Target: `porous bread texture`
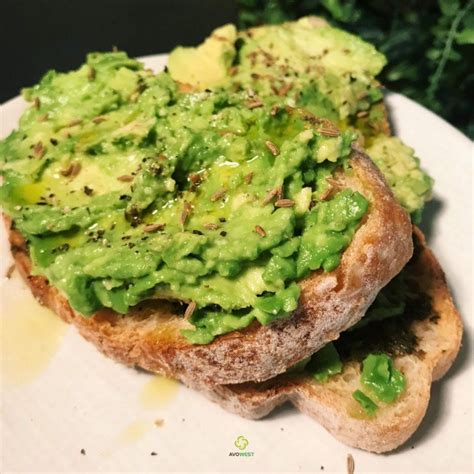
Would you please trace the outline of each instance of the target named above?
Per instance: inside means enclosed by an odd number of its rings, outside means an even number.
[[[336,270],[329,273],[317,271],[300,282],[302,292],[299,307],[290,318],[262,326],[256,322],[245,329],[217,337],[212,343],[205,345],[192,345],[179,332],[190,325],[181,315],[175,314],[171,305],[162,301],[150,301],[137,305],[125,317],[110,310],[102,310],[87,319],[72,309],[64,296],[43,277],[31,275],[31,264],[23,238],[16,230],[10,229],[12,252],[18,267],[37,299],[55,312],[66,321],[75,325],[83,337],[91,342],[106,355],[120,362],[179,379],[186,383],[225,384],[267,380],[281,373],[301,359],[309,356],[328,342],[338,337],[339,333],[357,322],[364,314],[381,288],[400,271],[412,254],[411,225],[407,214],[396,201],[380,173],[370,159],[356,149],[350,156],[350,170],[337,176],[338,188],[350,187],[361,192],[369,201],[369,210]]]
[[[429,401],[432,382],[442,377],[452,364],[460,348],[463,330],[460,316],[454,304],[442,270],[433,253],[427,248],[423,235],[417,227],[414,232],[421,246],[420,254],[409,268],[412,276],[418,281],[420,292],[430,295],[433,310],[437,317],[414,321],[411,327],[418,340],[415,354],[394,357],[394,366],[406,376],[407,389],[393,404],[378,403],[380,408],[372,419],[366,416],[352,396],[353,391],[360,389],[360,363],[353,361],[344,364],[342,373],[331,377],[326,383],[315,382],[310,376],[302,374],[285,374],[260,384],[250,383],[217,387],[202,385],[195,387],[226,409],[245,417],[256,419],[265,416],[278,406],[289,401],[304,413],[312,417],[343,443],[358,448],[378,453],[390,451],[404,443],[416,430],[425,414]]]

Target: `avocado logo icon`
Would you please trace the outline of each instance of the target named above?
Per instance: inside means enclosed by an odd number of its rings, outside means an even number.
[[[244,436],[240,435],[241,436],[238,436],[234,443],[234,444],[238,449],[242,451],[243,450],[248,446],[249,442]]]

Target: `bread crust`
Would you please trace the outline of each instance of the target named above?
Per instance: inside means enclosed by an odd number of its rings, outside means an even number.
[[[407,389],[395,403],[381,406],[374,418],[364,417],[352,396],[352,392],[359,388],[360,364],[355,362],[346,363],[342,373],[323,383],[317,383],[308,375],[281,375],[269,381],[258,384],[252,383],[216,387],[206,386],[194,386],[225,408],[242,416],[255,419],[265,416],[278,406],[288,401],[304,413],[312,417],[343,443],[372,452],[381,453],[393,450],[405,442],[416,430],[425,414],[429,401],[432,382],[442,377],[451,366],[460,348],[463,330],[460,316],[454,304],[442,270],[433,253],[428,249],[423,235],[419,229],[414,228],[415,237],[420,242],[421,252],[410,269],[411,275],[419,282],[420,291],[429,295],[437,319],[426,319],[412,323],[412,329],[418,340],[416,354],[400,356],[394,359],[395,366],[404,372],[407,382]]]
[[[75,325],[83,337],[91,342],[106,355],[122,363],[133,365],[179,379],[187,383],[225,384],[267,380],[283,372],[299,360],[312,354],[329,341],[337,338],[340,332],[353,325],[362,317],[380,289],[401,270],[412,254],[411,226],[408,215],[395,200],[381,174],[369,158],[357,150],[353,150],[350,160],[352,172],[338,177],[338,185],[360,191],[369,201],[369,211],[346,251],[338,268],[331,273],[315,272],[300,282],[302,293],[299,307],[290,318],[265,326],[255,323],[244,329],[218,337],[209,345],[192,345],[181,335],[179,330],[191,326],[165,302],[148,302],[138,305],[124,317],[110,310],[102,310],[87,319],[72,309],[64,296],[43,277],[31,275],[31,263],[23,237],[7,223],[13,255],[19,270],[39,302],[50,308],[64,320]]]

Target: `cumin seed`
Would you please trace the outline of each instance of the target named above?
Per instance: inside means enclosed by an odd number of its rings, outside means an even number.
[[[249,109],[253,109],[263,107],[263,102],[259,99],[258,98],[247,102],[246,104]]]
[[[153,233],[164,229],[165,228],[165,224],[160,223],[156,223],[154,224],[150,224],[146,225],[143,229],[144,232],[149,233]]]
[[[293,84],[291,83],[286,83],[278,90],[277,94],[280,96],[285,96],[288,92],[293,86]]]
[[[359,118],[367,117],[369,115],[368,111],[360,111],[355,115]]]
[[[259,234],[261,237],[265,237],[267,235],[265,231],[260,225],[256,225],[255,228],[255,232]]]
[[[214,223],[206,223],[202,225],[204,226],[203,227],[208,230],[217,230],[219,227],[220,226]]]
[[[38,158],[42,158],[45,154],[46,153],[46,149],[43,145],[41,141],[35,144],[33,150],[34,155]]]
[[[183,225],[183,229],[185,224],[188,219],[189,215],[191,211],[191,206],[189,202],[188,201],[184,201],[183,208],[180,219],[182,227]]]
[[[221,188],[221,189],[217,191],[211,196],[210,200],[213,202],[215,202],[223,198],[225,195],[227,191],[225,188]]]
[[[117,179],[118,180],[122,182],[130,182],[134,180],[133,176],[129,175],[120,175],[122,176],[118,176]]]
[[[264,142],[266,146],[274,156],[278,156],[280,152],[279,151],[278,147],[272,142],[268,140]]]
[[[270,191],[269,191],[265,197],[262,202],[262,205],[265,205],[269,203],[274,199],[278,192],[278,190],[279,189],[275,188]]]
[[[352,455],[348,453],[347,458],[347,474],[354,474],[355,467],[355,463]]]
[[[81,168],[81,167],[80,163],[74,162],[75,163],[70,163],[68,167],[60,171],[61,175],[67,177],[74,177],[80,172]]]
[[[92,119],[92,121],[93,123],[98,124],[106,120],[107,119],[103,116],[98,116]]]
[[[7,270],[5,276],[8,279],[10,279],[15,269],[15,265],[14,263],[10,265]]]
[[[87,76],[89,81],[93,81],[96,77],[96,72],[95,68],[91,67],[90,66],[88,72]]]
[[[291,199],[278,199],[275,203],[275,207],[281,208],[292,207],[294,206],[295,202]]]
[[[81,124],[84,121],[81,119],[75,119],[68,123],[69,124],[65,127],[73,127]]]
[[[340,135],[340,131],[336,128],[335,127],[333,128],[321,127],[323,128],[318,129],[318,131],[321,135],[331,137],[336,137]]]
[[[191,317],[195,310],[197,306],[196,302],[195,301],[191,301],[188,305],[185,311],[184,316],[185,319],[189,319]]]
[[[243,179],[246,184],[250,184],[252,182],[254,174],[255,173],[251,172],[246,175],[245,175]]]

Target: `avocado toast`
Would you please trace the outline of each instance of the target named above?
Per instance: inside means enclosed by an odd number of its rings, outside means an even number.
[[[92,213],[96,219],[101,206],[86,206],[84,213],[60,201],[60,195],[51,188],[46,196],[41,186],[24,189],[21,180],[15,182],[15,175],[7,176],[6,195],[20,188],[22,201],[13,203],[10,214],[15,218],[15,225],[10,234],[14,255],[20,269],[39,299],[59,313],[63,318],[76,324],[83,335],[94,342],[104,352],[127,364],[134,364],[179,378],[191,385],[203,382],[214,384],[250,380],[263,380],[282,372],[299,360],[308,356],[327,342],[336,338],[341,331],[350,327],[360,319],[380,288],[398,272],[406,261],[411,251],[411,243],[408,237],[410,229],[406,216],[395,202],[374,167],[361,152],[361,145],[366,138],[369,145],[377,144],[371,138],[372,130],[355,139],[340,130],[353,127],[353,120],[360,122],[376,109],[383,111],[383,104],[374,92],[373,102],[366,107],[371,111],[357,109],[349,110],[346,115],[347,123],[339,118],[323,119],[308,107],[302,108],[300,104],[280,104],[255,94],[254,90],[233,91],[239,98],[229,100],[229,95],[210,91],[197,91],[186,84],[177,85],[181,91],[163,91],[162,84],[154,88],[152,81],[145,73],[138,73],[139,80],[128,82],[130,74],[122,70],[140,71],[140,67],[122,55],[108,56],[92,55],[88,65],[74,77],[73,87],[79,90],[91,83],[99,82],[99,90],[88,94],[94,98],[101,97],[111,102],[104,109],[97,111],[97,100],[92,105],[92,109],[85,119],[75,116],[77,102],[54,118],[57,109],[54,104],[48,110],[49,100],[54,102],[55,86],[62,87],[67,85],[52,75],[45,82],[43,91],[41,85],[26,92],[33,103],[32,121],[42,124],[52,121],[54,136],[42,135],[44,130],[32,128],[34,142],[29,143],[32,158],[27,158],[35,164],[28,170],[29,176],[36,175],[35,184],[42,181],[44,171],[55,166],[55,157],[47,164],[44,159],[50,152],[48,143],[45,147],[45,136],[53,146],[63,145],[63,151],[70,158],[56,167],[56,174],[67,178],[67,186],[77,194],[71,202],[83,199],[101,197],[101,184],[106,181],[105,174],[109,174],[125,187],[130,184],[130,191],[118,195],[119,204],[112,203],[112,210],[117,210],[132,228],[120,229],[121,246],[129,249],[116,254],[117,247],[113,248],[114,256],[107,256],[108,250],[96,252],[95,246],[88,246],[86,253],[76,255],[80,262],[93,252],[101,265],[89,265],[85,273],[78,269],[80,288],[85,294],[92,287],[99,304],[113,309],[84,310],[76,298],[81,292],[71,292],[68,279],[61,271],[71,269],[64,264],[71,263],[67,256],[70,250],[74,250],[75,241],[68,235],[66,240],[50,239],[49,234],[69,232],[68,226],[88,226],[89,243],[102,245],[106,250],[115,236],[108,231],[116,230],[93,227],[96,222],[87,215]],[[133,107],[124,111],[133,119],[124,123],[115,113],[129,101],[146,107],[145,101],[167,100],[166,93],[170,94],[171,100],[152,112],[162,118],[169,112],[180,116],[179,103],[186,100],[193,106],[198,104],[199,112],[192,117],[178,117],[177,128],[189,129],[190,119],[202,118],[209,121],[201,129],[207,132],[216,114],[219,126],[212,131],[224,138],[232,137],[233,145],[240,145],[233,135],[239,138],[249,138],[237,128],[248,125],[248,119],[257,124],[252,130],[252,138],[256,137],[262,146],[257,152],[276,168],[283,155],[286,163],[292,154],[303,148],[299,146],[297,150],[286,148],[299,139],[304,141],[312,134],[308,148],[318,164],[323,163],[322,170],[302,168],[299,184],[291,173],[283,176],[290,178],[283,188],[280,181],[252,182],[260,177],[251,167],[241,174],[237,187],[262,184],[261,188],[251,189],[261,207],[271,209],[270,216],[280,210],[292,209],[295,221],[301,208],[308,214],[313,211],[314,221],[309,220],[308,230],[312,226],[317,235],[322,228],[324,235],[326,223],[338,221],[337,215],[345,215],[349,218],[343,222],[339,221],[336,228],[329,228],[331,235],[339,237],[330,246],[329,252],[319,253],[317,247],[307,247],[306,256],[291,262],[295,253],[294,245],[303,255],[302,234],[284,235],[284,239],[294,244],[282,246],[271,244],[270,255],[262,261],[267,266],[260,277],[266,285],[273,284],[278,286],[263,286],[265,304],[245,301],[245,308],[252,307],[251,311],[241,312],[242,307],[229,306],[227,315],[223,310],[227,294],[211,291],[220,287],[224,279],[214,280],[215,287],[209,284],[205,291],[196,293],[187,280],[181,286],[181,294],[171,287],[176,278],[170,278],[170,273],[160,276],[169,287],[160,287],[155,294],[146,293],[146,301],[135,304],[141,286],[128,282],[123,283],[120,276],[124,266],[131,272],[138,270],[129,264],[133,258],[139,259],[141,249],[137,249],[137,240],[146,237],[139,245],[154,248],[149,238],[164,234],[173,224],[181,230],[172,232],[186,233],[186,242],[204,240],[207,231],[218,231],[221,238],[239,236],[239,252],[250,242],[250,252],[257,236],[263,239],[272,236],[268,224],[260,225],[269,222],[272,230],[272,222],[260,219],[268,216],[264,213],[258,216],[260,220],[253,222],[248,208],[244,207],[243,220],[249,220],[251,232],[236,227],[232,236],[232,227],[227,227],[234,217],[224,212],[218,215],[212,205],[225,207],[228,202],[231,208],[236,200],[231,180],[225,181],[225,186],[206,185],[213,181],[219,185],[223,179],[221,171],[211,172],[206,176],[201,174],[201,169],[194,170],[191,165],[204,155],[201,165],[206,172],[210,167],[206,160],[206,146],[221,143],[219,138],[213,135],[207,143],[199,142],[195,134],[187,143],[191,151],[176,174],[176,169],[170,170],[164,161],[170,157],[169,149],[155,157],[139,156],[144,165],[139,163],[137,168],[118,169],[126,160],[115,160],[96,183],[84,182],[81,178],[90,179],[83,171],[91,168],[89,164],[99,161],[103,155],[115,154],[125,156],[131,161],[127,150],[138,142],[149,153],[148,147],[157,143],[146,120],[135,120]],[[173,192],[171,181],[166,181],[170,176],[178,188],[178,193],[173,195],[172,204],[167,204],[171,218],[156,221],[146,213],[148,195],[147,188],[153,188],[153,179],[160,175],[161,188],[152,192]],[[167,255],[159,265],[194,276],[194,269],[200,264],[185,258],[191,255],[202,257],[200,252],[179,254],[174,247],[174,256]],[[248,286],[248,279],[244,279],[244,286],[238,285],[234,277],[243,270],[225,254],[219,254],[218,262],[225,264],[211,269],[223,277],[231,279],[238,295]],[[33,249],[35,264],[59,259],[55,271],[49,271],[51,284],[37,270],[31,275],[31,249]],[[52,216],[51,222],[44,220],[43,208],[56,205],[54,198],[58,199],[68,210]],[[204,194],[212,204],[202,213],[194,212],[201,204],[189,197],[187,193]],[[291,285],[295,271],[293,263],[296,263],[296,275],[302,295],[296,313],[291,316],[295,303],[297,290]],[[87,167],[79,167],[76,159],[77,147],[86,155]],[[328,206],[322,206],[323,212],[316,209],[318,203],[340,203],[336,213]],[[102,60],[114,69],[114,74],[103,77]],[[99,141],[93,126],[108,123],[112,126],[99,131]],[[7,145],[7,153],[14,152],[16,136]],[[101,76],[108,82],[113,82],[112,91],[100,83]],[[315,186],[308,184],[312,181],[311,170],[320,177]],[[182,135],[172,145],[185,144],[188,137]],[[78,308],[83,312],[96,313],[88,320],[79,314]],[[74,312],[64,297],[65,292],[77,308]],[[308,261],[311,275],[302,280]],[[369,202],[368,209],[364,209],[364,200],[358,200],[359,194]],[[382,124],[387,122],[383,113],[376,118]],[[202,220],[202,215],[214,217],[213,221],[207,222]],[[98,304],[93,298],[87,298],[86,304]],[[274,120],[277,130],[266,128]],[[112,268],[115,273],[102,274],[104,266],[107,272]],[[225,114],[218,115],[223,110],[229,115],[231,120],[226,120]],[[230,147],[224,152],[224,158],[229,158]],[[30,212],[33,204],[39,207],[37,211]],[[264,174],[268,171],[268,167],[257,170]],[[112,136],[109,141],[103,137],[110,132]],[[355,214],[348,214],[346,209],[355,209]],[[304,235],[305,227],[304,222],[299,231]],[[197,218],[200,225],[194,226],[193,218]],[[160,248],[160,252],[164,255],[169,249]],[[241,153],[245,148],[231,147]],[[183,100],[179,93],[189,93]],[[381,145],[379,152],[385,152],[385,145]],[[245,103],[245,112],[238,108]],[[25,128],[28,129],[28,118],[25,118]],[[245,197],[239,197],[238,202],[246,201]],[[120,268],[114,264],[114,260],[121,263]],[[144,186],[134,186],[135,180]],[[158,263],[153,261],[143,263],[152,265]],[[181,305],[175,301],[184,301],[186,305]],[[79,104],[85,97],[78,96]],[[65,285],[58,291],[55,286]],[[84,279],[84,274],[94,278]],[[51,85],[53,90],[52,95],[48,89]],[[47,234],[43,242],[37,242]],[[158,130],[162,140],[163,131]],[[152,88],[153,92],[143,97]],[[234,156],[233,163],[239,162]],[[340,201],[332,201],[339,196]],[[361,123],[360,129],[366,131]],[[422,188],[420,195],[426,193]],[[177,110],[172,108],[178,103]],[[231,178],[236,177],[229,171]],[[229,128],[222,129],[222,124]],[[331,293],[338,293],[330,298]],[[117,187],[114,191],[122,191]],[[220,335],[228,331],[228,335]]]
[[[70,73],[47,72],[39,84],[23,92],[31,104],[20,120],[20,127],[1,143],[3,184],[0,197],[15,231],[13,241],[23,238],[18,256],[26,252],[34,265],[25,265],[42,293],[47,280],[54,296],[41,296],[44,301],[54,299],[64,318],[79,325],[82,333],[115,359],[186,380],[203,380],[210,383],[234,383],[271,378],[311,354],[361,318],[379,290],[404,266],[412,251],[409,217],[393,197],[377,169],[363,153],[353,130],[342,131],[331,121],[295,104],[280,106],[269,97],[258,98],[252,90],[187,90],[166,71],[156,75],[120,52],[90,54],[85,65]]]
[[[250,418],[262,418],[287,400],[314,418],[344,443],[369,451],[382,452],[393,450],[409,438],[422,420],[428,404],[432,381],[441,378],[451,365],[461,346],[462,324],[438,262],[426,245],[423,233],[414,227],[415,254],[399,275],[383,289],[362,320],[310,358],[302,361],[286,373],[262,383],[250,383],[217,387],[203,384],[197,388],[228,410]],[[341,127],[354,127],[360,132],[360,141],[368,144],[367,152],[381,170],[397,198],[416,222],[420,221],[424,200],[429,199],[432,181],[419,167],[419,161],[412,150],[395,137],[390,137],[390,129],[382,102],[356,104],[357,109],[334,116],[329,95],[320,93],[326,79],[305,75],[301,64],[314,71],[322,67],[320,59],[324,57],[330,70],[334,66],[330,57],[354,54],[347,46],[347,40],[339,42],[337,33],[329,45],[332,29],[319,19],[303,19],[296,22],[277,26],[265,26],[238,33],[233,37],[241,43],[234,51],[232,73],[223,74],[218,81],[219,87],[240,87],[233,79],[239,76],[263,95],[274,93],[274,102],[281,104],[305,101],[305,106],[311,110],[323,109],[322,113],[338,120]],[[200,48],[180,48],[169,59],[176,69],[182,57],[198,57],[204,48],[217,50],[222,47],[212,34]],[[194,75],[192,85],[197,88],[206,80],[206,87],[214,87],[213,77]],[[245,71],[246,61],[252,62],[253,76]],[[334,83],[333,96],[344,89],[344,84],[337,87]],[[279,69],[285,72],[283,77],[277,73]],[[315,50],[319,61],[314,62]],[[377,68],[381,61],[371,64]],[[232,34],[230,29],[227,46]]]
[[[266,416],[277,407],[289,401],[304,413],[312,417],[343,443],[365,450],[380,453],[393,450],[405,442],[415,431],[424,417],[430,397],[431,384],[442,377],[452,365],[461,345],[462,325],[459,314],[455,307],[442,270],[433,254],[426,246],[423,235],[418,228],[414,228],[415,251],[413,256],[400,275],[407,285],[404,305],[396,314],[387,319],[373,320],[362,326],[357,325],[341,335],[338,340],[308,360],[288,372],[266,382],[221,386],[200,385],[195,387],[212,400],[228,410],[245,417],[256,419]],[[396,372],[404,374],[403,388],[393,382]],[[389,294],[395,287],[391,282],[380,294]],[[370,319],[371,310],[377,312],[376,302],[365,317]],[[386,396],[392,389],[397,396]],[[377,370],[381,370],[384,376],[377,376]],[[337,354],[329,357],[323,353]]]

